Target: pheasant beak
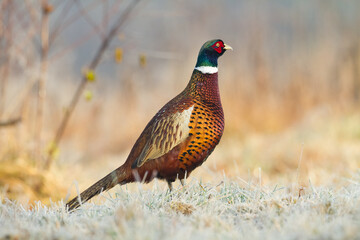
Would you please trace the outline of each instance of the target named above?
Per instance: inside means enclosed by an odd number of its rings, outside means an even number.
[[[224,48],[223,49],[228,50],[232,50],[234,49],[230,46],[226,44],[224,44]]]

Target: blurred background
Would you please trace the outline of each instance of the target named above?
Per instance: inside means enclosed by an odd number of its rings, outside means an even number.
[[[204,165],[192,173],[191,177],[218,184],[225,176],[247,184],[291,186],[325,185],[343,182],[359,170],[360,162],[360,58],[360,2],[355,0],[338,1],[290,0],[257,1],[227,0],[170,0],[123,0],[0,0],[0,188],[1,196],[24,202],[40,200],[47,202],[63,199],[70,190],[73,197],[77,184],[81,191],[124,162],[132,146],[149,120],[170,99],[183,90],[190,78],[201,45],[207,40],[220,38],[233,47],[234,51],[228,51],[219,61],[219,82],[226,123],[225,133],[219,145]],[[166,183],[156,183],[166,189]]]

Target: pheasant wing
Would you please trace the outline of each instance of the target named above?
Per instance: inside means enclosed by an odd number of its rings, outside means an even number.
[[[175,111],[170,112],[169,110],[170,106],[173,110],[175,106],[171,106],[166,105],[158,112],[149,124],[150,124],[149,134],[146,142],[142,150],[138,156],[132,164],[132,168],[136,168],[142,166],[146,162],[150,160],[158,158],[164,155],[170,151],[176,146],[187,138],[189,134],[189,127],[190,117],[193,109],[193,105],[188,105],[188,103],[183,103],[178,111],[174,112]]]

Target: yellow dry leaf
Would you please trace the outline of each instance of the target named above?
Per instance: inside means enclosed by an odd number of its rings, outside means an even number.
[[[145,66],[146,68],[147,60],[146,55],[144,54],[140,54],[139,58],[139,62],[140,66],[144,68]]]
[[[57,158],[59,155],[59,149],[57,145],[54,141],[50,141],[52,142],[48,143],[47,150],[48,155],[52,157],[53,158]]]
[[[123,59],[123,49],[119,47],[115,49],[115,60],[117,63],[121,63]]]
[[[85,100],[87,101],[91,101],[93,97],[93,93],[89,90],[86,90],[84,93]]]
[[[92,70],[88,70],[85,72],[85,76],[88,82],[94,82],[96,79],[96,75],[94,71]]]

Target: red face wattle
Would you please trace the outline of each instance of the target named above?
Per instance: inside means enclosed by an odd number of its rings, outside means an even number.
[[[216,52],[220,53],[222,52],[224,47],[224,43],[222,41],[218,41],[212,45],[212,47]]]

